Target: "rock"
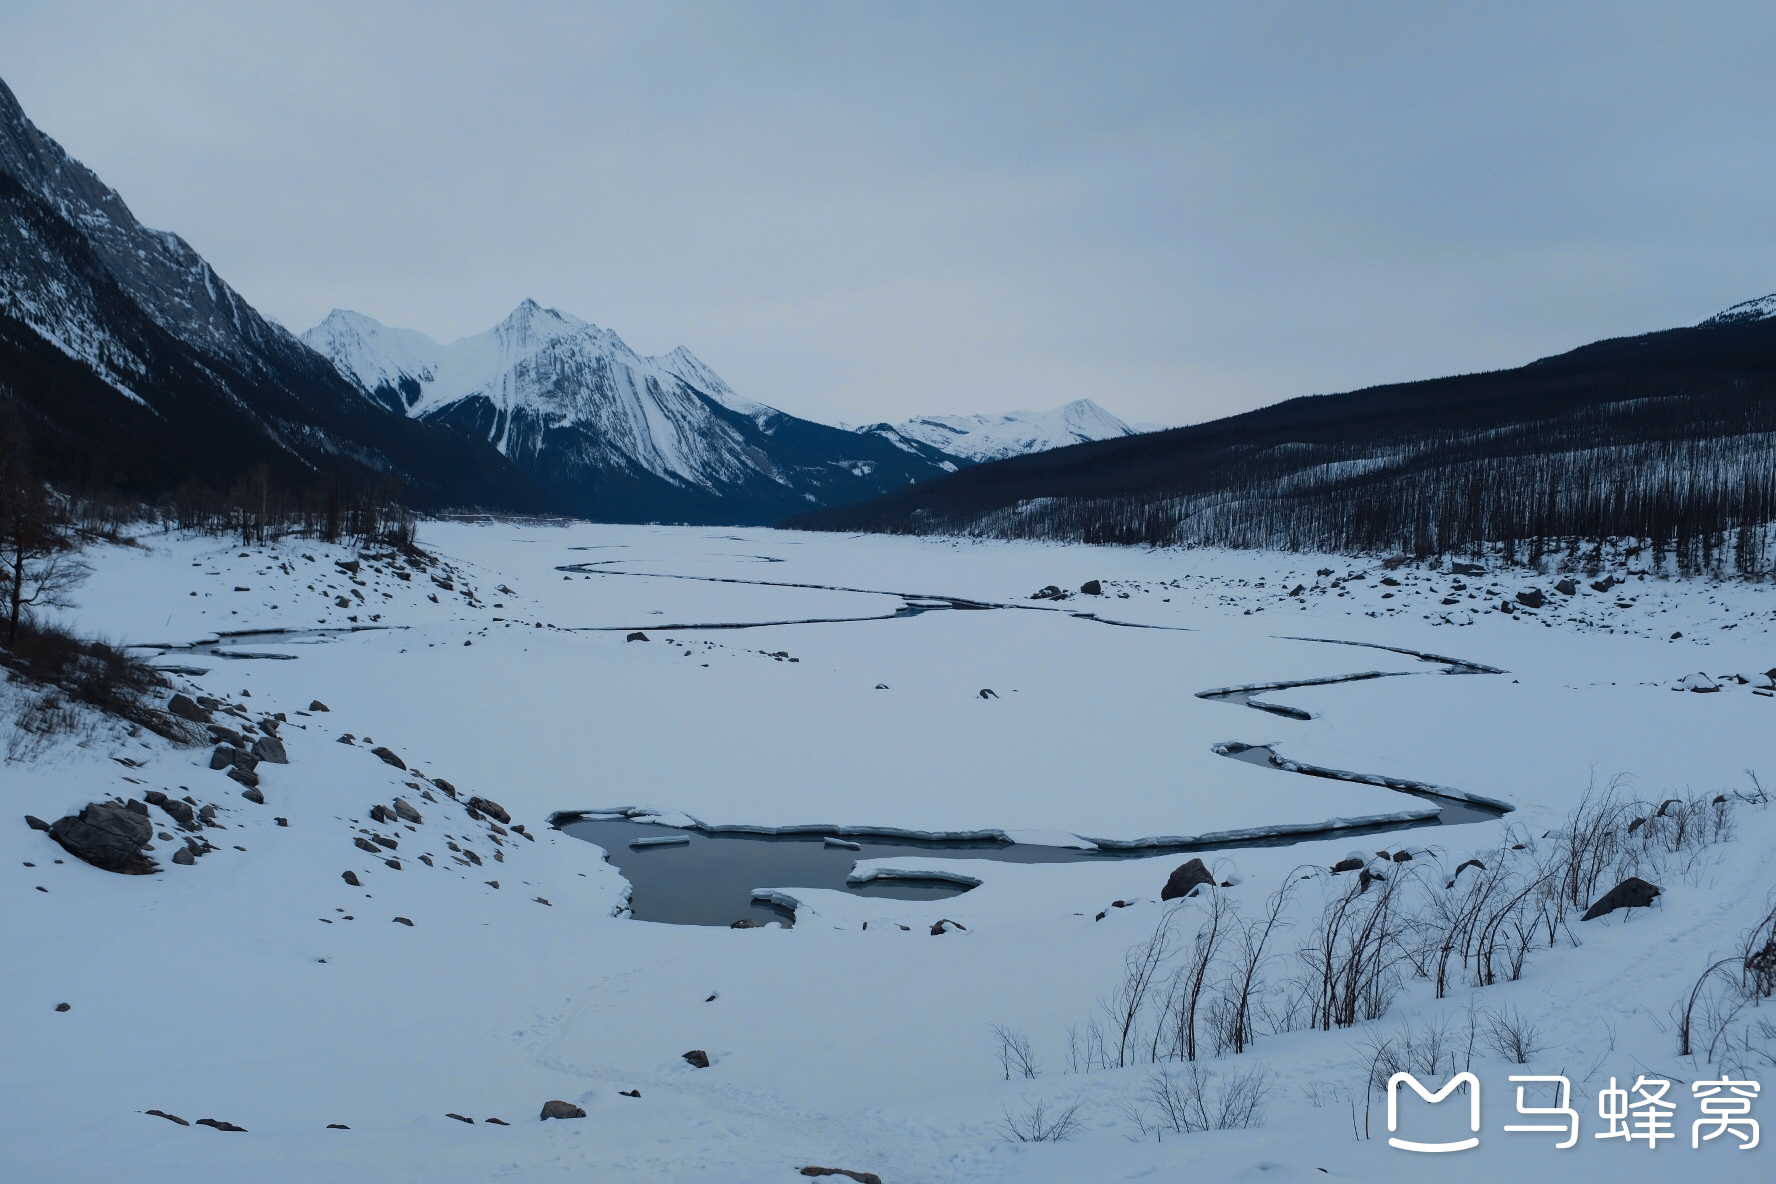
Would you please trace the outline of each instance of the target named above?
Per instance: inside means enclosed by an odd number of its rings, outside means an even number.
[[[252,747],[251,755],[258,760],[275,764],[289,764],[284,744],[274,735],[266,735],[259,738]]]
[[[352,1128],[344,1124],[334,1123],[328,1123],[326,1129],[335,1129],[348,1130]]]
[[[59,1013],[63,1013],[71,1010],[71,1005],[65,1002],[62,1002],[57,1004],[54,1010]]]
[[[641,1096],[640,1092],[637,1088],[636,1090],[623,1091],[619,1091],[619,1095],[627,1097],[638,1098]]]
[[[404,770],[408,769],[405,762],[396,754],[386,747],[379,746],[372,749],[372,753],[389,765]]]
[[[355,846],[364,851],[381,856],[381,851],[379,847],[368,839],[362,836],[355,836],[353,840]]]
[[[483,1120],[486,1124],[506,1126],[510,1126],[511,1124],[502,1119],[496,1117],[492,1117]]]
[[[223,744],[216,747],[212,753],[209,766],[211,770],[220,770],[233,767],[238,750],[230,745]]]
[[[140,854],[141,850],[153,837],[153,828],[147,818],[123,806],[110,803],[89,803],[78,816],[66,816],[50,826],[48,833],[69,853],[97,867],[119,873],[140,874],[153,870],[153,862]]]
[[[259,775],[250,768],[245,768],[237,765],[229,769],[227,776],[250,789],[256,789],[259,782]]]
[[[172,855],[172,863],[183,866],[190,866],[194,864],[195,858],[189,848],[181,847]]]
[[[1161,901],[1180,898],[1186,896],[1196,887],[1201,884],[1214,885],[1214,879],[1200,858],[1192,858],[1172,872],[1161,892]]]
[[[384,860],[385,865],[394,870],[403,870],[402,865],[398,859],[392,858]]]
[[[1047,599],[1060,600],[1067,598],[1067,594],[1057,586],[1050,584],[1028,597],[1034,600],[1043,600]]]
[[[1362,858],[1351,857],[1343,859],[1332,865],[1330,870],[1335,873],[1342,873],[1348,871],[1359,870],[1364,867],[1365,862]]]
[[[183,1126],[190,1126],[191,1124],[186,1120],[180,1117],[165,1112],[158,1109],[151,1109],[144,1112],[148,1115],[157,1116]]]
[[[946,931],[943,926],[947,925],[954,926],[957,930],[966,931],[966,927],[955,921],[948,919],[941,919],[933,924],[930,931],[931,935],[943,935]]]
[[[695,1068],[702,1069],[710,1066],[710,1059],[705,1051],[698,1049],[694,1049],[681,1055],[683,1059]]]
[[[1456,866],[1454,875],[1458,877],[1462,871],[1469,867],[1474,867],[1485,871],[1485,864],[1477,858],[1472,858]]]
[[[1461,562],[1451,562],[1451,573],[1457,575],[1482,575],[1487,573],[1483,565]]]
[[[186,695],[179,693],[172,696],[166,709],[169,713],[195,723],[209,723],[211,718],[210,712]]]
[[[637,631],[628,633],[625,639],[628,642],[647,642],[650,640],[644,632]]]
[[[1683,635],[1681,631],[1675,631],[1670,636],[1670,640],[1682,639]]]
[[[989,688],[982,688],[978,693],[978,697],[984,700],[998,698],[996,692]]]
[[[1588,920],[1605,915],[1617,909],[1649,906],[1661,893],[1660,888],[1637,877],[1629,877],[1607,892],[1592,905],[1581,919]]]
[[[1097,596],[1102,594],[1102,586],[1099,580],[1094,579],[1088,581],[1081,585],[1080,590],[1081,594]]]
[[[1718,692],[1721,688],[1716,681],[1705,673],[1698,672],[1687,675],[1676,684],[1677,689],[1700,693]]]
[[[198,810],[198,816],[204,823],[208,824],[213,823],[217,810],[215,804],[206,804]]]
[[[397,916],[392,919],[392,923],[399,923],[412,928],[415,924],[409,919],[403,916]]]
[[[246,1129],[229,1122],[205,1118],[197,1120],[195,1124],[208,1126],[219,1131],[230,1132],[247,1133]]]
[[[1546,600],[1545,594],[1539,588],[1530,588],[1515,594],[1515,598],[1518,603],[1528,608],[1537,609],[1544,607]]]
[[[474,1120],[459,1114],[452,1112],[444,1116],[468,1124],[473,1124]]]
[[[392,817],[387,808],[378,803],[372,806],[369,812],[369,816],[375,821],[381,823],[387,823],[392,821]]]
[[[29,828],[39,831],[46,832],[52,831],[51,824],[43,820],[32,815],[26,814],[24,818]]]
[[[484,882],[489,886],[497,890],[500,888],[500,883],[496,879]]]
[[[1307,588],[1304,584],[1298,584],[1287,594],[1292,597],[1298,597],[1303,595]]]
[[[425,863],[428,867],[435,866],[433,861],[429,854],[421,854],[419,858],[421,862]]]
[[[453,784],[441,778],[433,778],[431,783],[453,798],[457,797],[457,791]]]
[[[543,1104],[539,1120],[580,1118],[584,1118],[588,1115],[583,1108],[568,1102],[560,1100],[550,1100]]]
[[[348,870],[342,873],[342,879],[349,885],[355,887],[362,887],[361,882],[354,871]]]
[[[420,812],[403,798],[397,797],[394,801],[395,814],[405,821],[417,824],[423,823],[423,818]]]
[[[265,799],[262,791],[255,787],[249,787],[242,792],[241,796],[247,800],[260,805],[265,804]]]
[[[312,701],[308,709],[311,712],[330,712],[330,708],[325,704],[317,699]]]
[[[552,907],[551,902],[540,896],[532,898],[535,902],[540,903],[546,906]]]
[[[477,796],[470,798],[467,804],[471,809],[479,811],[502,823],[509,824],[511,820],[508,812],[495,801]]]
[[[800,1174],[805,1177],[834,1176],[848,1177],[859,1184],[882,1184],[880,1177],[874,1173],[846,1169],[822,1167],[810,1165],[800,1169]]]
[[[1393,862],[1397,863],[1410,861],[1414,858],[1409,851],[1401,850],[1394,853],[1391,858]]]
[[[743,918],[730,923],[730,929],[751,929],[763,927],[763,923],[755,918]]]
[[[1563,578],[1555,584],[1555,590],[1562,595],[1570,597],[1576,595],[1578,588],[1576,583],[1570,578]]]
[[[244,738],[237,730],[221,725],[212,723],[207,726],[207,730],[213,740],[236,747],[244,747],[245,743]]]

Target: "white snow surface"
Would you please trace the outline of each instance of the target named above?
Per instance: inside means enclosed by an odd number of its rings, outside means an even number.
[[[1140,430],[1123,422],[1088,398],[1081,398],[1047,412],[1017,411],[966,416],[935,415],[916,417],[894,425],[878,424],[852,429],[862,432],[894,433],[971,461],[984,462],[1086,442],[1140,434]]]
[[[1698,323],[1701,325],[1721,325],[1756,321],[1776,317],[1776,292],[1764,297],[1741,302]]]
[[[934,834],[987,827],[1048,845],[1253,830],[1423,812],[1425,801],[1378,787],[1295,775],[1214,755],[1214,743],[1270,744],[1290,760],[1482,792],[1517,805],[1502,821],[1203,853],[1248,915],[1303,868],[1387,846],[1442,868],[1555,827],[1590,784],[1625,775],[1643,798],[1749,789],[1746,770],[1771,770],[1772,585],[1638,577],[1505,615],[1495,605],[1550,575],[1451,576],[1352,558],[492,521],[422,524],[427,571],[299,538],[260,548],[173,534],[98,549],[71,624],[153,650],[180,690],[228,701],[234,727],[282,711],[289,765],[260,765],[266,805],[250,804],[208,758],[96,716],[59,738],[8,731],[0,847],[0,1049],[0,1179],[790,1182],[809,1163],[878,1173],[885,1182],[1311,1180],[1665,1180],[1673,1166],[1720,1180],[1767,1180],[1769,1148],[1688,1147],[1689,1081],[1713,1072],[1674,1053],[1667,1010],[1765,909],[1776,880],[1776,813],[1743,808],[1736,838],[1706,850],[1652,908],[1575,925],[1585,942],[1532,953],[1523,977],[1441,1000],[1410,976],[1386,1015],[1349,1031],[1263,1034],[1245,1055],[1206,1062],[1217,1073],[1263,1065],[1274,1084],[1262,1128],[1141,1139],[1119,1105],[1140,1099],[1150,1067],[1068,1074],[1067,1030],[1091,1018],[1161,914],[1159,887],[1184,857],[1030,865],[928,854],[859,863],[857,873],[924,868],[981,881],[965,895],[930,903],[873,898],[788,883],[758,886],[796,905],[796,927],[740,931],[629,920],[626,883],[593,846],[548,828],[555,810],[646,806],[677,822],[886,827]],[[1384,1100],[1363,1140],[1331,1086],[1361,1081],[1360,1045],[1412,1021],[1458,1018],[1466,1005],[1520,1008],[1549,1044],[1529,1067],[1475,1053],[1484,1098],[1481,1148],[1430,1160],[1388,1146]],[[221,807],[209,854],[141,877],[83,865],[20,821],[154,788]],[[1660,1152],[1597,1139],[1596,1090],[1643,1072],[1675,1081],[1679,1140]],[[1511,1073],[1572,1075],[1582,1146],[1555,1152],[1552,1137],[1512,1135]],[[1061,1144],[1010,1143],[995,1125],[1033,1100],[1081,1105],[1082,1129]],[[1315,718],[1286,719],[1195,692],[1363,672],[1389,677],[1262,692]],[[1044,1073],[1006,1082],[992,1048],[992,1023],[1027,1032]],[[536,841],[474,821],[429,778],[499,801]],[[400,795],[421,811],[419,824],[371,824],[367,810]],[[397,839],[400,871],[352,845],[366,829]],[[1032,602],[1032,591],[1091,580],[1105,595]],[[144,1114],[150,1108],[245,1126],[226,1134]],[[896,614],[943,596],[1003,607]],[[536,1121],[543,1101],[583,1105],[587,1120]],[[1462,676],[1399,649],[1503,670]],[[1672,693],[1697,670],[1720,683],[1717,694]],[[9,717],[31,688],[0,683]],[[1187,937],[1203,904],[1193,899],[1176,916]],[[1283,950],[1306,936],[1299,910]],[[412,773],[371,755],[391,747]],[[932,938],[939,917],[967,926]]]

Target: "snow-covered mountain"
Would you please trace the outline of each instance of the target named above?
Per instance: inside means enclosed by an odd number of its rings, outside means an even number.
[[[908,448],[803,420],[741,396],[685,347],[655,358],[638,354],[614,332],[527,300],[491,330],[445,345],[415,331],[390,328],[360,313],[338,309],[301,337],[368,397],[397,414],[451,427],[486,441],[552,489],[575,511],[601,518],[765,523],[793,510],[860,499],[956,468],[929,448]]]
[[[861,433],[878,435],[904,447],[913,441],[969,462],[980,463],[1092,441],[1140,434],[1138,430],[1111,414],[1090,399],[1079,399],[1047,412],[1015,411],[994,415],[916,417],[898,424],[872,424],[853,429]]]

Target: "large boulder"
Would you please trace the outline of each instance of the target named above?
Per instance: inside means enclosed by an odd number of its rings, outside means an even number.
[[[539,1120],[581,1118],[587,1117],[587,1113],[583,1108],[568,1102],[560,1100],[551,1100],[544,1103]]]
[[[1099,580],[1094,579],[1086,581],[1079,589],[1082,594],[1097,596],[1102,594],[1102,586]]]
[[[172,696],[167,708],[169,713],[192,722],[203,724],[210,722],[211,713],[185,694],[179,693]]]
[[[511,820],[507,811],[495,801],[478,796],[472,796],[467,804],[470,809],[476,810],[493,818],[500,823],[509,824]]]
[[[1662,893],[1659,887],[1637,877],[1629,877],[1607,892],[1592,905],[1583,916],[1581,920],[1591,920],[1622,908],[1647,907]]]
[[[1200,858],[1193,858],[1175,869],[1162,889],[1161,901],[1185,897],[1199,885],[1204,884],[1214,886],[1215,880]]]
[[[1673,688],[1700,693],[1710,693],[1719,691],[1720,687],[1714,679],[1701,671],[1684,676]]]
[[[1515,598],[1518,603],[1528,608],[1537,609],[1544,607],[1546,603],[1546,596],[1540,589],[1533,587],[1516,593]]]
[[[401,757],[385,746],[379,746],[372,749],[372,753],[386,763],[399,769],[406,770],[407,766]]]
[[[145,813],[138,813],[121,804],[109,803],[90,803],[76,816],[67,816],[52,824],[48,833],[71,854],[101,869],[128,874],[142,874],[154,870],[154,864],[140,852],[153,836],[153,828]]]
[[[1555,584],[1555,590],[1564,596],[1570,597],[1576,595],[1578,590],[1577,585],[1571,578],[1563,578]]]
[[[423,823],[423,818],[420,812],[402,797],[396,797],[394,801],[394,812],[402,820],[416,824]]]
[[[276,764],[289,764],[283,741],[272,735],[263,735],[255,742],[251,750],[252,756],[261,761]]]

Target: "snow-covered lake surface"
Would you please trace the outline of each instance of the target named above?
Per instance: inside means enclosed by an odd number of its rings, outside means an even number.
[[[444,562],[426,570],[296,538],[263,548],[161,534],[97,551],[72,624],[150,652],[181,690],[234,704],[233,727],[282,711],[289,765],[260,765],[265,806],[245,801],[208,755],[103,724],[34,744],[15,735],[1,773],[13,823],[2,828],[0,1175],[7,1179],[554,1180],[789,1181],[807,1163],[874,1171],[886,1182],[1420,1178],[1428,1169],[1335,1097],[1368,1035],[1506,1003],[1535,1018],[1548,1042],[1532,1071],[1571,1074],[1588,1099],[1614,1077],[1660,1072],[1686,1083],[1705,1067],[1674,1056],[1667,1009],[1761,912],[1776,881],[1776,825],[1764,808],[1740,809],[1736,834],[1672,872],[1655,907],[1594,922],[1530,957],[1522,977],[1438,999],[1410,972],[1383,1017],[1350,1030],[1267,1032],[1216,1072],[1262,1064],[1273,1077],[1264,1127],[1152,1138],[1128,1118],[1152,1067],[1068,1073],[1068,1044],[1120,982],[1125,952],[1155,930],[1161,886],[1193,847],[1248,915],[1282,884],[1319,894],[1327,865],[1384,848],[1439,876],[1505,843],[1538,844],[1593,787],[1621,778],[1642,799],[1752,790],[1747,769],[1771,778],[1776,699],[1755,693],[1776,660],[1772,585],[1662,579],[1619,563],[1620,586],[1555,595],[1556,575],[1440,573],[1349,557],[1129,550],[681,528],[483,522],[423,524],[420,543]],[[730,931],[732,897],[689,926],[635,920],[621,870],[549,819],[570,811],[625,813],[624,834],[692,834],[682,850],[613,849],[619,863],[686,861],[709,849],[817,849],[820,874],[751,883],[796,924]],[[124,878],[83,865],[16,820],[152,790],[219,805],[210,854],[171,866],[177,831],[156,809],[158,875]],[[1512,1116],[1506,1062],[1479,1048],[1488,1130],[1478,1151],[1436,1158],[1438,1178],[1636,1179],[1645,1149],[1589,1139],[1569,1153],[1499,1130]],[[1081,1105],[1082,1130],[1060,1145],[1009,1142],[995,1125],[1033,1100]],[[842,879],[888,869],[978,880],[913,900],[844,890]],[[1768,1178],[1767,1151],[1690,1147],[1662,1149],[1723,1179]],[[1007,1082],[995,1052],[992,1024],[1026,1032],[1045,1071]],[[1441,818],[1439,804],[1388,782],[1509,808]],[[864,849],[721,836],[723,829],[836,836]],[[1309,920],[1295,911],[1272,973],[1279,990]],[[527,834],[465,813],[471,794],[495,800]],[[239,1123],[245,1135],[174,1125],[148,1109]],[[367,812],[401,796],[423,820],[379,824]],[[552,1097],[585,1107],[587,1120],[535,1121]],[[1548,593],[1542,609],[1497,610],[1531,585]],[[1673,693],[1674,682],[1701,671],[1720,693]],[[1206,905],[1198,896],[1173,915],[1187,939]],[[903,849],[941,840],[992,842],[993,850]],[[1276,762],[1227,759],[1229,746],[1267,747]],[[371,832],[397,843],[373,856],[352,843]],[[693,875],[674,909],[702,907]]]

